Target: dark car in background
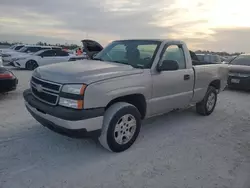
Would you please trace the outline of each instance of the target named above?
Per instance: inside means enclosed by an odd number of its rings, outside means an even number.
[[[11,91],[16,89],[17,83],[18,85],[18,80],[14,74],[9,70],[4,67],[0,67],[0,93],[3,93]]]
[[[92,40],[86,39],[81,41],[83,46],[83,54],[87,56],[87,59],[93,59],[96,54],[100,52],[103,48],[98,42]]]
[[[250,90],[250,54],[241,54],[232,60],[229,64],[229,69],[228,86],[229,88],[242,89],[246,90]]]

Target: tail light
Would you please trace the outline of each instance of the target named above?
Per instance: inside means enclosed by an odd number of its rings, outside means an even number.
[[[0,73],[0,80],[1,78],[4,79],[10,79],[14,78],[14,76],[11,72],[7,71],[6,72]]]

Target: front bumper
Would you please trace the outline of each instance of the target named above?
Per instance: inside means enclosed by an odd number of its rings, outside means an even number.
[[[17,61],[13,61],[11,62],[14,67],[16,67],[21,68],[21,67],[20,63],[16,62]]]
[[[249,90],[250,88],[250,77],[243,77],[229,76],[228,79],[228,86],[232,88],[239,89],[244,89]],[[233,79],[239,80],[239,83],[233,83],[232,80]]]
[[[27,109],[36,120],[44,126],[50,129],[55,132],[72,137],[85,137],[100,136],[103,120],[104,108],[93,109],[89,110],[77,110],[63,107],[59,106],[52,106],[48,104],[42,102],[35,98],[32,94],[30,90],[26,90],[23,94],[25,100],[25,104]]]

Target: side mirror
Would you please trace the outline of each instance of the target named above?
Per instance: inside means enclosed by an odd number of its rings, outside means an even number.
[[[165,71],[178,70],[179,68],[178,62],[174,60],[165,60],[160,64],[158,64],[157,69],[158,72]]]

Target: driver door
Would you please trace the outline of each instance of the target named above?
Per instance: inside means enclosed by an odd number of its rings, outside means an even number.
[[[189,104],[192,98],[193,93],[194,75],[192,67],[187,69],[186,62],[183,50],[181,45],[170,45],[165,47],[161,56],[159,63],[165,60],[172,60],[177,61],[179,66],[178,70],[174,70],[157,72],[152,75],[153,83],[152,104],[152,114],[155,115],[159,114],[166,113],[174,109],[182,108]]]

